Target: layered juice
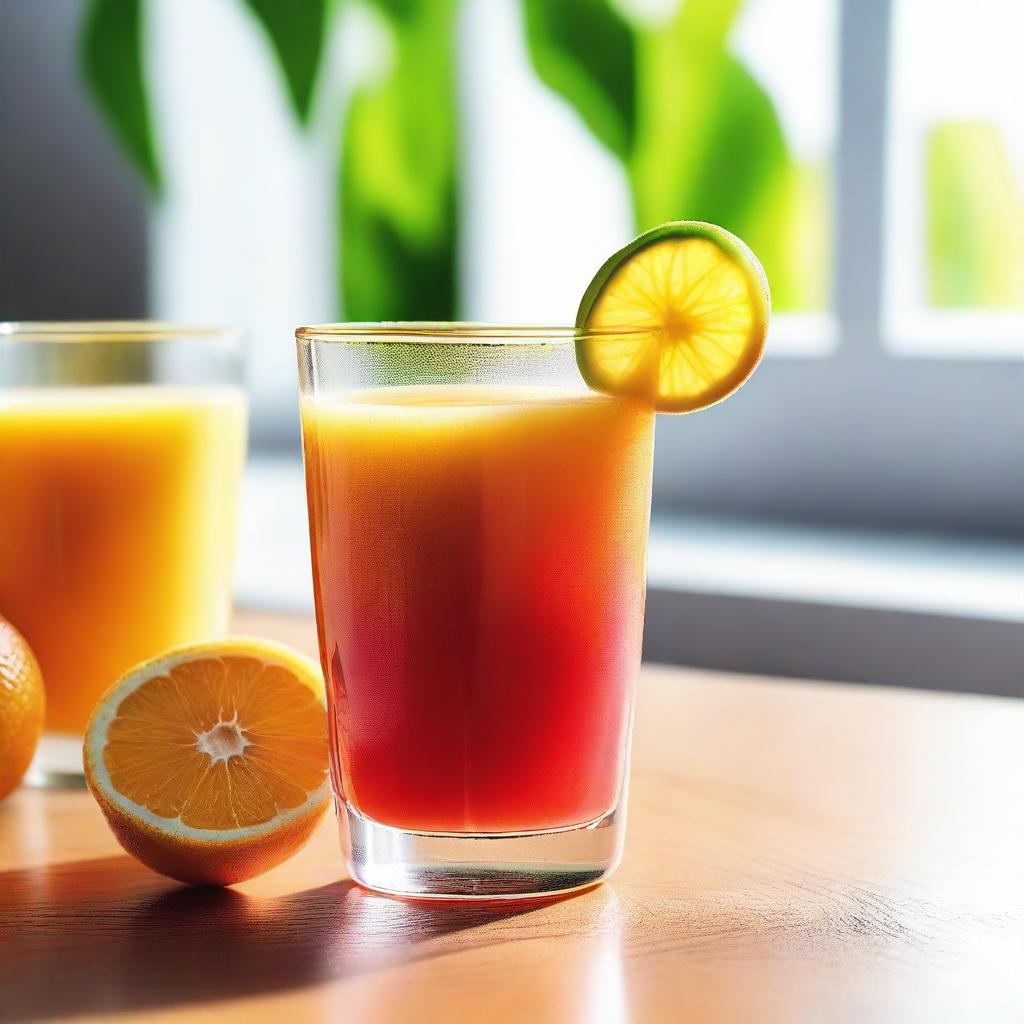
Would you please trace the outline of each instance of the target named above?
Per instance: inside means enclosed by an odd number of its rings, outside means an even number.
[[[24,634],[40,661],[46,690],[48,731],[80,734],[99,695],[129,667],[175,644],[217,636],[227,628],[230,610],[237,502],[246,438],[246,407],[243,392],[234,388],[184,389],[154,386],[61,388],[0,392],[0,612]]]
[[[635,401],[578,390],[534,387],[424,387],[375,389],[304,399],[302,414],[318,628],[328,686],[336,788],[354,811],[380,823],[412,830],[451,832],[519,832],[567,826],[597,819],[616,805],[623,776],[634,680],[641,649],[653,442],[653,413]]]

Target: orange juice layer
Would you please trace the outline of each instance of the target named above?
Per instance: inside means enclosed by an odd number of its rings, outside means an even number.
[[[130,666],[175,644],[219,635],[227,628],[230,605],[237,495],[245,445],[246,417],[244,396],[237,389],[84,388],[24,391],[0,398],[0,611],[25,635],[41,663],[47,700],[47,729],[80,734],[99,695]]]
[[[540,388],[379,389],[304,403],[303,419],[318,622],[331,703],[331,736],[336,749],[335,784],[361,814],[392,826],[435,831],[513,831],[563,826],[595,819],[615,806],[622,771],[634,680],[641,647],[654,414],[632,401],[578,391]]]

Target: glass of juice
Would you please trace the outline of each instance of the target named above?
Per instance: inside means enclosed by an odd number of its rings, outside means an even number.
[[[614,870],[622,850],[634,682],[641,654],[654,427],[654,411],[635,400],[588,391],[575,366],[573,329],[411,323],[306,327],[297,330],[306,479],[319,643],[328,692],[333,782],[345,854],[352,879],[370,888],[413,897],[494,899],[546,895],[591,885]]]
[[[45,734],[28,779],[37,783],[70,783],[81,778],[81,736],[97,698],[129,667],[176,644],[216,637],[227,630],[231,606],[237,502],[246,444],[247,410],[241,383],[241,350],[238,332],[137,322],[0,324],[0,611],[25,636],[41,664],[47,703]]]

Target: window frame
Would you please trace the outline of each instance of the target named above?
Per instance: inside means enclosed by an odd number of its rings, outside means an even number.
[[[1017,352],[972,350],[967,344],[929,349],[925,343],[900,348],[890,344],[885,332],[886,187],[889,86],[893,0],[839,0],[839,73],[837,137],[835,159],[832,306],[839,343],[787,351],[784,335],[753,381],[721,410],[715,408],[697,417],[659,417],[655,484],[656,516],[677,511],[913,531],[977,534],[1024,540],[1024,363]]]

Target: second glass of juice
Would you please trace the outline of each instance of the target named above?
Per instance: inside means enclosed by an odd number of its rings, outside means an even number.
[[[313,326],[297,331],[309,518],[320,648],[328,689],[333,779],[348,867],[354,880],[372,888],[408,896],[474,898],[538,896],[587,886],[610,874],[621,857],[634,683],[641,652],[653,447],[653,411],[634,400],[589,392],[575,368],[573,330],[449,324]]]
[[[41,664],[46,696],[46,731],[30,779],[57,784],[81,779],[81,735],[98,697],[133,665],[179,643],[215,638],[229,627],[238,496],[246,442],[246,401],[240,385],[241,356],[238,332],[145,323],[25,323],[0,325],[0,612],[25,636]]]

